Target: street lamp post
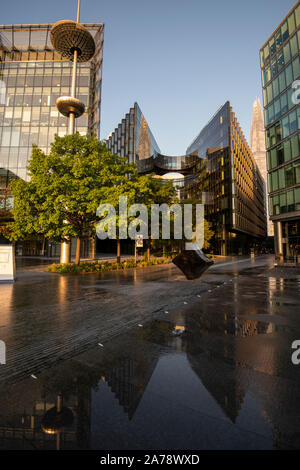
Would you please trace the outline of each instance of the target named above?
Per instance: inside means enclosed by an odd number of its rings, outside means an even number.
[[[60,96],[56,101],[56,105],[59,112],[68,118],[68,134],[73,135],[75,128],[75,119],[81,116],[85,110],[85,104],[75,97],[76,87],[77,63],[89,61],[94,56],[95,50],[95,43],[93,38],[89,31],[84,26],[79,23],[80,11],[80,0],[78,0],[77,21],[65,20],[59,21],[53,25],[50,31],[50,36],[53,47],[58,52],[64,57],[73,62],[71,86],[71,96]],[[61,245],[61,250],[60,263],[66,263],[70,262],[70,242],[63,242]]]

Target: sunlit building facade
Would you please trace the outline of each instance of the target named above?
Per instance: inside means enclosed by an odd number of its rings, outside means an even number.
[[[111,134],[107,137],[106,142],[107,148],[113,153],[123,157],[127,157],[129,162],[135,162],[146,159],[159,153],[160,153],[160,149],[138,104],[135,102],[133,107],[131,107],[129,111]]]
[[[252,112],[252,119],[250,133],[250,147],[255,160],[257,164],[264,181],[265,205],[266,212],[267,216],[267,233],[270,237],[274,236],[273,224],[269,217],[268,201],[267,192],[267,171],[266,158],[265,135],[265,131],[263,114],[259,98],[257,97],[253,103]]]
[[[235,253],[249,253],[250,249],[260,245],[266,236],[266,217],[264,201],[264,182],[246,139],[228,100],[214,115],[208,123],[200,132],[188,148],[186,154],[198,154],[198,162],[193,171],[200,176],[199,181],[184,188],[184,198],[195,197],[204,190],[210,195],[210,203],[206,205],[206,218],[210,223],[215,234],[213,242],[213,248],[215,252],[224,255]]]
[[[300,79],[300,60],[299,56],[300,38],[300,2],[298,1],[265,43],[260,50],[266,135],[269,201],[270,218],[274,223],[275,249],[278,254],[282,254],[286,258],[298,259],[300,252],[300,155],[299,151],[300,143],[300,121],[299,92],[297,100],[297,85],[296,81]]]

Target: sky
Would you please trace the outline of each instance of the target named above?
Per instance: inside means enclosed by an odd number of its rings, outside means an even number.
[[[259,49],[293,6],[294,0],[125,0],[81,0],[81,22],[105,22],[102,94],[101,129],[101,139],[105,138],[117,125],[132,105],[137,100],[163,154],[183,155],[187,147],[219,107],[229,99],[247,139],[249,138],[253,102],[257,96],[262,100]],[[53,23],[61,19],[76,19],[77,0],[17,0],[7,1],[1,0],[1,24],[20,24]]]

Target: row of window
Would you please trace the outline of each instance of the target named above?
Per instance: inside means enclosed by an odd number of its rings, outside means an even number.
[[[266,126],[277,120],[284,114],[295,106],[295,104],[292,99],[292,96],[295,91],[293,88],[288,88],[286,92],[285,92],[279,97],[264,111],[265,121]]]
[[[261,65],[267,62],[274,53],[279,50],[282,45],[286,40],[300,24],[300,4],[295,10],[291,12],[291,13],[287,19],[277,30],[264,47],[261,51]]]
[[[271,217],[289,212],[298,211],[300,210],[300,186],[295,188],[294,188],[269,197],[269,214]]]
[[[285,132],[289,132],[290,134],[294,132],[298,129],[300,129],[300,107],[296,107],[295,109],[288,114],[282,119],[277,122],[272,126],[266,130],[266,145],[267,149],[272,146],[278,143],[286,137]],[[284,129],[283,125],[287,123],[286,118],[288,121],[288,129]],[[299,122],[295,123],[296,119]]]
[[[293,186],[300,183],[300,160],[298,160],[290,164],[284,166],[268,174],[268,188],[270,193],[275,191]]]
[[[2,112],[1,105],[8,107],[37,106],[55,106],[57,98],[61,96],[70,96],[70,88],[55,89],[45,88],[33,88],[25,89],[25,93],[23,88],[18,89],[9,89],[4,97],[1,93],[0,108],[0,113]],[[89,95],[88,88],[84,87],[80,87],[76,96],[79,99],[87,106],[89,101]]]
[[[17,62],[22,61],[60,61],[65,60],[58,52],[54,51],[10,51],[0,50],[0,60],[4,62],[8,61],[9,62],[13,61]],[[95,60],[100,61],[102,58],[102,48],[97,55]]]
[[[278,95],[286,88],[291,85],[293,81],[298,79],[300,75],[300,60],[298,55],[269,85],[263,90],[264,105],[265,107]]]
[[[300,30],[295,34],[291,38],[276,55],[272,58],[271,62],[264,67],[262,71],[262,81],[264,86],[274,77],[279,73],[282,69],[290,60],[293,57],[299,52],[300,40]]]
[[[0,141],[1,145],[0,149],[1,155],[5,150],[5,148],[14,147],[31,147],[32,144],[35,144],[39,146],[46,146],[50,144],[54,139],[55,134],[58,133],[58,135],[63,136],[67,134],[67,126],[56,127],[40,127],[36,126],[36,127],[30,126],[32,127],[6,127],[0,128]],[[77,123],[76,130],[85,134],[88,132],[87,127],[80,126],[80,123]]]
[[[267,152],[267,166],[268,170],[270,170],[299,156],[300,154],[300,133],[283,142],[271,150]]]
[[[14,113],[14,118],[8,116],[4,118],[3,122],[0,126],[0,130],[1,128],[8,129],[12,127],[16,128],[22,126],[22,128],[29,128],[30,126],[43,128],[48,127],[55,127],[62,126],[66,127],[68,124],[67,118],[61,114],[53,112],[54,113],[44,112],[45,108],[28,108],[29,112],[27,114],[27,109],[23,110],[22,119],[21,121],[21,113],[19,117],[18,117],[17,113]],[[88,126],[88,116],[84,114],[76,120],[77,126]],[[17,109],[22,111],[22,108],[17,108]]]
[[[27,126],[31,124],[32,125],[45,125],[45,123],[51,125],[55,125],[58,119],[62,119],[62,122],[66,123],[66,118],[61,114],[59,112],[56,107],[52,106],[36,106],[32,107],[7,107],[3,108],[3,113],[0,106],[0,126],[18,126],[23,125]]]
[[[67,73],[68,75],[72,69],[72,63],[69,61],[53,61],[37,62],[31,61],[29,62],[0,62],[0,71],[4,76],[9,75],[37,74],[45,74],[52,73],[50,69],[54,69],[57,71],[54,73],[60,73],[59,70],[61,70],[63,74]],[[78,63],[76,68],[80,69],[80,74],[85,72],[83,70],[90,70],[90,63]]]
[[[290,135],[297,131],[300,127],[300,107],[298,107],[290,112],[283,118],[279,120],[276,124],[266,131],[266,143],[268,149],[272,145],[274,145],[281,140],[286,138]]]

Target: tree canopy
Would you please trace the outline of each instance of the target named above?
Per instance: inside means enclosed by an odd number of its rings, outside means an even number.
[[[64,241],[68,242],[71,237],[76,237],[80,247],[80,240],[83,235],[94,236],[98,219],[96,214],[98,206],[106,202],[117,208],[120,196],[127,196],[128,204],[140,202],[148,205],[154,202],[166,201],[174,196],[174,189],[172,185],[163,182],[148,175],[139,176],[136,165],[128,162],[126,158],[115,155],[107,150],[105,143],[101,142],[94,136],[82,136],[78,133],[72,135],[61,137],[56,136],[48,156],[39,148],[34,145],[28,167],[29,181],[18,179],[12,183],[12,193],[14,198],[13,217],[13,222],[9,223],[7,229],[8,237],[12,240],[20,240],[35,236],[42,235],[46,238],[60,242]],[[77,255],[76,262],[80,262]]]

